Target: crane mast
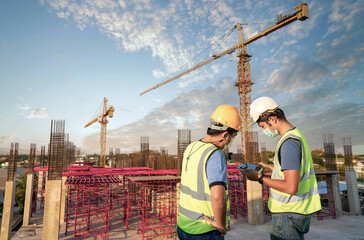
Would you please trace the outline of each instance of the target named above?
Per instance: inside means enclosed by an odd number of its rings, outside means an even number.
[[[247,52],[247,47],[244,43],[245,41],[242,27],[240,23],[238,23],[239,39],[240,42],[238,50],[238,55],[239,59],[237,65],[237,81],[235,84],[238,88],[240,112],[242,118],[241,139],[242,151],[245,157],[245,160],[250,163],[253,163],[254,157],[253,144],[251,144],[253,141],[253,133],[252,128],[253,122],[249,115],[249,110],[251,102],[251,93],[253,84],[251,80],[251,70],[249,61],[251,57]]]
[[[100,142],[101,149],[100,150],[100,164],[101,166],[105,166],[106,160],[106,144],[107,124],[108,122],[107,117],[113,118],[114,107],[111,105],[108,107],[107,103],[108,101],[106,97],[105,98],[104,96],[102,113],[97,117],[92,120],[83,127],[85,128],[98,121],[101,125]]]
[[[237,81],[235,84],[238,88],[240,112],[242,119],[241,142],[242,146],[242,150],[245,156],[247,162],[253,162],[254,158],[253,143],[253,133],[252,128],[253,122],[249,115],[251,100],[251,95],[252,87],[250,63],[249,63],[251,55],[247,54],[247,45],[291,23],[297,20],[305,21],[309,17],[309,13],[307,3],[304,2],[294,7],[295,12],[291,14],[283,16],[279,14],[275,25],[266,29],[245,41],[242,27],[240,23],[234,26],[234,28],[238,27],[239,35],[239,43],[204,61],[203,61],[179,74],[168,79],[139,94],[142,95],[148,92],[166,84],[187,74],[204,66],[228,54],[230,54],[238,50],[238,56],[239,58],[237,66]]]

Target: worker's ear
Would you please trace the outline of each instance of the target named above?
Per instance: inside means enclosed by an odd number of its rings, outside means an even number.
[[[277,117],[275,116],[270,116],[269,119],[269,125],[270,127],[272,123],[276,124],[277,122]]]
[[[229,135],[229,134],[226,130],[222,135],[222,136],[225,140]]]

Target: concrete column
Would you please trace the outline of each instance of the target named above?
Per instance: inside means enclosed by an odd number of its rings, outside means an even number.
[[[356,175],[355,170],[350,169],[346,169],[345,173],[346,177],[347,190],[349,206],[350,214],[355,215],[361,215],[360,203]]]
[[[37,194],[37,198],[36,207],[38,210],[41,206],[42,195],[43,185],[43,171],[39,171],[38,174],[38,179]]]
[[[64,175],[62,178],[62,185],[61,202],[61,207],[60,218],[60,222],[61,224],[64,223],[65,217],[65,207],[66,203],[67,185],[66,187],[65,183],[67,179],[66,175],[65,177]]]
[[[45,202],[44,211],[43,224],[42,239],[59,239],[60,215],[61,204],[62,184],[62,180],[48,180],[46,185],[45,194]]]
[[[33,189],[33,187],[34,173],[28,173],[27,176],[27,180],[25,198],[24,207],[23,222],[23,226],[28,226],[30,222],[31,213],[32,209]]]
[[[6,181],[5,188],[5,194],[3,206],[3,211],[1,229],[1,233],[0,240],[6,240],[10,239],[11,235],[12,225],[13,209],[15,196],[15,192],[16,182],[14,181]]]
[[[330,173],[330,175],[326,175],[327,192],[328,192],[329,199],[330,201],[331,196],[332,196],[334,201],[336,214],[336,217],[340,217],[343,215],[342,210],[342,204],[339,186],[338,174],[331,175]],[[329,204],[333,204],[331,203],[333,202],[329,201]]]
[[[255,181],[246,180],[247,188],[247,193],[248,213],[248,223],[252,225],[260,225],[264,224],[263,204],[262,197],[262,188],[261,184]]]

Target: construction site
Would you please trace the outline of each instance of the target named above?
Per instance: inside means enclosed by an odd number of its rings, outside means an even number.
[[[140,146],[135,146],[136,151],[128,153],[122,152],[120,148],[109,148],[107,142],[107,125],[112,118],[118,118],[118,110],[110,105],[106,96],[102,102],[102,108],[95,118],[85,124],[84,129],[94,124],[100,123],[100,149],[94,149],[101,154],[96,156],[85,153],[70,140],[71,133],[67,132],[67,121],[58,119],[50,120],[49,146],[40,146],[34,142],[30,145],[28,159],[24,162],[22,174],[26,176],[26,182],[23,214],[16,214],[15,197],[17,183],[21,177],[17,172],[19,165],[18,153],[19,143],[12,143],[9,150],[4,196],[0,239],[144,239],[177,239],[177,224],[182,162],[184,153],[189,144],[196,140],[191,137],[191,129],[178,129],[174,143],[178,154],[169,154],[167,148],[162,146],[157,150],[151,150],[150,141],[154,138],[146,132],[144,136],[140,136]],[[253,121],[249,114],[252,98],[251,94],[253,86],[250,64],[251,56],[246,49],[248,45],[298,20],[303,21],[309,18],[308,7],[306,2],[294,7],[294,12],[286,15],[279,15],[275,25],[270,27],[248,39],[243,34],[243,24],[237,23],[231,30],[240,32],[237,44],[141,93],[142,95],[194,71],[228,54],[236,52],[238,57],[236,87],[239,100],[238,104],[242,120],[241,138],[235,141],[240,147],[236,152],[226,151],[231,218],[225,239],[268,239],[271,217],[271,213],[268,208],[269,187],[247,179],[237,168],[241,163],[250,163],[256,165],[260,162],[271,164],[273,159],[268,154],[265,143],[258,138],[258,133],[253,130]],[[306,234],[306,239],[364,239],[363,223],[364,187],[359,181],[364,179],[357,176],[350,137],[335,136],[342,140],[342,146],[334,146],[334,134],[326,133],[322,136],[323,164],[315,166],[322,209],[312,215],[310,234]],[[338,164],[337,149],[342,147],[344,151],[343,164]],[[345,172],[340,172],[339,168],[343,168]]]

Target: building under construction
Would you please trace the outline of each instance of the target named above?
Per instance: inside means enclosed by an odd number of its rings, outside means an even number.
[[[92,159],[81,156],[81,151],[70,141],[69,136],[65,131],[65,120],[52,120],[47,156],[45,146],[41,146],[41,154],[36,157],[36,144],[31,144],[28,162],[26,190],[23,219],[23,225],[14,237],[36,239],[177,239],[176,228],[179,202],[180,177],[184,151],[191,142],[191,129],[178,129],[176,139],[177,155],[169,155],[167,147],[161,146],[159,151],[152,151],[149,145],[154,136],[140,136],[140,150],[130,153],[121,153],[119,148],[110,148],[107,156],[106,151],[106,134],[107,118],[113,117],[114,109],[105,97],[102,103],[102,112],[85,125],[85,128],[96,122],[101,123],[100,146],[100,159]],[[271,214],[268,208],[269,188],[247,180],[236,167],[242,162],[256,164],[261,161],[268,163],[265,144],[261,144],[261,152],[259,152],[258,133],[252,131],[252,121],[248,114],[251,101],[252,82],[249,62],[251,57],[247,50],[247,45],[297,20],[304,20],[308,18],[308,5],[304,3],[295,7],[295,13],[280,18],[275,25],[245,41],[241,24],[235,25],[233,29],[239,29],[239,43],[224,51],[147,91],[167,83],[237,50],[238,61],[236,85],[238,89],[240,113],[244,122],[240,133],[241,141],[237,154],[233,154],[227,168],[231,219],[227,229],[234,231],[232,223],[245,218],[252,225],[263,225],[265,219],[269,219]],[[328,192],[320,193],[323,209],[315,214],[318,220],[329,218],[336,219],[340,217],[341,201],[340,193],[337,192],[337,171],[335,150],[333,135],[325,134],[323,139],[327,172],[322,173],[326,178]],[[12,234],[12,217],[15,187],[15,178],[18,144],[11,144],[9,164],[1,232],[1,239],[10,239]],[[345,163],[350,171],[353,167],[351,145],[351,140],[346,137],[343,141],[345,156]],[[358,208],[355,199],[348,199],[353,209]],[[350,191],[355,192],[354,188]]]

